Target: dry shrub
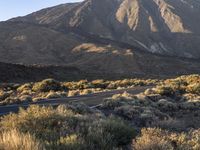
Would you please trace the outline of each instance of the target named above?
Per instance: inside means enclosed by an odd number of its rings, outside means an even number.
[[[16,129],[25,135],[29,133],[33,135],[42,142],[47,149],[65,149],[69,150],[98,149],[108,149],[108,150],[123,146],[129,144],[134,137],[134,128],[131,127],[122,120],[114,118],[108,117],[108,118],[102,115],[98,112],[86,110],[83,113],[82,107],[78,109],[63,105],[61,105],[55,109],[52,107],[46,107],[32,106],[26,110],[21,109],[18,114],[10,114],[2,118],[0,124],[0,129],[4,131],[8,131]]]
[[[0,101],[2,101],[9,97],[11,94],[10,92],[6,92],[2,90],[0,92]]]
[[[32,84],[31,83],[28,83],[24,84],[20,86],[17,88],[17,92],[21,92],[21,93],[25,91],[28,91],[32,89]]]
[[[62,89],[60,88],[62,88],[60,83],[57,81],[53,79],[47,79],[45,80],[44,80],[40,82],[38,82],[34,84],[32,90],[36,92],[48,92],[52,90],[53,91],[58,91]]]
[[[171,96],[175,94],[175,93],[172,87],[168,86],[165,86],[161,85],[163,86],[158,86],[153,90],[158,94],[159,94],[163,96]]]
[[[0,149],[3,150],[43,150],[44,148],[42,144],[33,136],[28,133],[26,134],[24,134],[14,129],[9,131],[4,131],[0,133]]]
[[[190,84],[187,88],[187,92],[194,94],[200,94],[200,82],[198,83]]]
[[[166,99],[160,99],[157,103],[157,105],[160,109],[168,111],[173,110],[177,110],[178,106],[177,108],[177,104],[170,101]]]
[[[77,96],[79,95],[80,91],[78,90],[71,90],[69,91],[68,92],[68,97]]]
[[[57,92],[51,91],[44,97],[48,99],[58,98],[67,97],[67,94],[64,92]]]
[[[143,109],[137,106],[126,105],[124,106],[123,106],[115,108],[115,110],[114,110],[117,115],[118,113],[118,115],[123,117],[127,119],[131,119],[130,120],[137,116],[139,116],[139,114],[143,111],[140,109]]]
[[[166,137],[168,133],[159,129],[152,128],[148,128],[146,129],[142,129],[141,132],[141,136],[136,138],[136,139],[133,143],[134,150],[173,150],[173,147],[165,137]]]
[[[100,80],[95,80],[91,82],[91,84],[93,87],[94,88],[99,88],[106,89],[109,83],[103,80],[98,79]]]
[[[163,130],[156,128],[145,128],[141,130],[141,135],[134,140],[133,143],[133,149],[136,150],[199,150],[200,148],[200,130],[192,130],[188,132],[184,133],[172,133],[165,130]]]

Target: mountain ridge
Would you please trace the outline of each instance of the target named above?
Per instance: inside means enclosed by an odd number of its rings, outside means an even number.
[[[0,22],[0,53],[1,51],[0,60],[9,63],[38,64],[61,65],[68,65],[76,67],[88,72],[95,72],[127,74],[162,74],[171,74],[171,72],[200,72],[199,69],[200,48],[199,44],[200,40],[200,31],[197,27],[200,22],[199,16],[190,16],[191,14],[200,12],[200,3],[193,0],[186,1],[182,0],[114,0],[87,0],[79,3],[63,4],[38,11],[23,17],[19,17],[11,19],[5,22]],[[194,18],[196,18],[196,24],[193,23]],[[189,14],[185,17],[183,14]],[[185,10],[183,13],[183,7]]]

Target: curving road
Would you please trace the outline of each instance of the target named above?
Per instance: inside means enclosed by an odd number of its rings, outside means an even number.
[[[147,89],[153,87],[151,86],[144,86],[142,87],[137,87],[126,89],[115,90],[104,92],[97,93],[80,96],[69,97],[67,98],[52,99],[42,100],[43,101],[29,103],[12,105],[2,106],[0,106],[0,116],[11,113],[14,113],[19,111],[19,108],[27,108],[31,105],[38,104],[36,105],[47,106],[56,106],[61,104],[65,104],[71,102],[79,102],[84,103],[89,106],[92,107],[94,107],[101,104],[103,101],[103,99],[110,97],[115,94],[120,94],[126,91],[127,92],[133,94],[138,94],[145,91]]]

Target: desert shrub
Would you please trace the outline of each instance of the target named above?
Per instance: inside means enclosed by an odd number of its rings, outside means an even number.
[[[159,94],[163,96],[171,96],[175,94],[174,90],[169,86],[158,86],[153,90],[158,94]]]
[[[155,93],[153,89],[147,89],[144,91],[144,95],[150,95]]]
[[[112,140],[112,135],[108,134],[110,133],[105,133],[103,129],[102,128],[101,124],[96,124],[94,125],[89,128],[88,129],[85,133],[84,140],[85,138],[85,149],[89,149],[102,150],[113,150],[115,147],[114,142]]]
[[[96,88],[92,88],[88,89],[76,90],[72,90],[68,91],[68,97],[81,95],[85,95],[89,94],[96,93],[103,91],[102,89]]]
[[[106,99],[103,101],[102,108],[109,109],[115,109],[113,108],[118,107],[124,105],[118,100],[109,98],[107,99]]]
[[[28,133],[25,134],[18,131],[14,129],[9,131],[4,131],[0,133],[0,149],[3,150],[40,150],[44,149],[44,147],[41,142],[40,142],[33,136]]]
[[[20,97],[15,97],[12,96],[8,97],[4,100],[0,102],[0,105],[4,105],[13,104],[21,103],[22,101],[18,98]]]
[[[107,82],[103,80],[95,80],[91,82],[92,87],[95,88],[99,88],[106,89],[108,85],[108,82]]]
[[[174,144],[176,149],[181,150],[199,150],[200,148],[200,130],[193,130],[192,132],[192,130],[187,133],[183,133],[177,134],[179,133],[173,133],[168,137],[171,142],[176,143]]]
[[[75,87],[75,83],[77,82],[65,82],[63,83],[62,84],[62,85],[70,90],[72,90],[77,89]]]
[[[117,115],[121,116],[126,119],[130,119],[130,120],[138,116],[139,116],[142,111],[142,108],[138,106],[125,105],[120,107],[115,108],[115,110],[114,110]]]
[[[59,92],[51,91],[44,97],[48,99],[57,98],[67,97],[67,94],[64,92]]]
[[[118,147],[124,146],[131,143],[131,138],[135,137],[135,129],[126,124],[121,120],[119,119],[109,118],[109,119],[97,121],[93,123],[87,131],[84,137],[88,146],[89,149],[99,149],[99,150],[103,149],[108,150]]]
[[[11,94],[10,92],[0,91],[0,101],[2,101],[9,97]]]
[[[83,112],[76,110],[76,106],[72,107],[62,105],[54,109],[51,107],[46,107],[32,106],[26,110],[21,109],[18,114],[12,114],[5,116],[1,119],[0,125],[0,129],[6,132],[15,129],[19,130],[21,133],[26,134],[30,133],[31,135],[35,135],[36,138],[42,142],[47,149],[73,149],[71,150],[80,149],[106,149],[110,150],[130,143],[131,139],[134,138],[134,129],[129,126],[119,119],[107,118],[102,115],[98,115],[94,112],[86,110],[88,112]]]
[[[160,129],[152,128],[148,128],[146,129],[142,129],[141,132],[141,136],[137,137],[135,141],[133,143],[134,150],[173,150],[173,146],[171,144],[166,138],[168,135],[168,133]]]
[[[62,88],[60,83],[58,81],[51,79],[47,79],[45,80],[44,80],[40,82],[35,83],[33,86],[32,90],[38,92],[48,92],[52,90],[53,91],[58,91],[62,89],[60,88]]]
[[[37,137],[43,138],[45,139],[52,140],[59,137],[59,133],[56,131],[63,126],[64,121],[67,117],[71,122],[76,121],[76,117],[72,117],[74,115],[72,111],[58,108],[54,110],[52,107],[46,107],[32,106],[25,110],[21,109],[18,114],[11,114],[6,116],[2,118],[2,120],[0,124],[2,128],[2,129],[7,130],[15,128],[23,132],[26,132],[35,133]]]
[[[77,102],[79,103],[73,103],[72,101],[72,104],[67,104],[65,105],[65,109],[69,109],[73,111],[74,113],[81,114],[90,114],[96,112],[96,110],[92,109],[85,104],[83,103]],[[99,116],[101,115],[100,113]]]
[[[106,99],[103,101],[102,108],[109,109],[113,109],[117,107],[123,106],[125,104],[121,99],[117,99],[109,98],[107,99]]]
[[[15,91],[20,85],[21,84],[11,83],[4,83],[0,84],[0,90],[7,91]]]
[[[69,91],[68,92],[68,97],[77,96],[79,95],[80,91],[78,90],[71,90]]]
[[[32,101],[32,97],[28,95],[23,95],[19,97],[20,102],[31,102]]]
[[[32,90],[32,84],[31,83],[27,83],[25,84],[24,84],[18,87],[17,90],[18,92],[22,92]]]
[[[88,88],[88,81],[86,80],[80,80],[77,85],[78,87],[78,89],[83,89]]]
[[[188,75],[182,76],[177,78],[176,80],[182,80],[180,81],[187,83],[184,85],[187,85],[195,83],[200,82],[200,75],[196,74],[192,75]]]
[[[137,86],[141,86],[154,85],[159,83],[159,80],[147,79],[149,80],[135,79],[123,79],[125,80],[110,81],[108,81],[109,83],[107,87],[107,88],[112,89],[116,89],[120,87],[125,87],[123,88]]]
[[[107,120],[102,123],[103,129],[105,133],[109,133],[112,137],[112,139],[111,139],[114,143],[117,146],[121,146],[129,144],[131,141],[131,137],[132,139],[135,135],[135,130],[127,124],[125,124],[122,120],[118,119],[114,119],[112,118],[108,120]]]
[[[200,148],[200,130],[192,130],[188,132],[178,133],[168,132],[170,131],[163,130],[156,128],[145,128],[141,130],[141,135],[136,138],[133,142],[133,149],[136,150],[199,150]]]
[[[170,101],[166,99],[161,99],[156,103],[159,109],[166,110],[166,111],[177,110],[178,107],[177,104]]]
[[[145,100],[146,99],[141,100],[137,98],[137,96],[131,94],[126,92],[125,92],[121,94],[116,94],[114,95],[110,98],[105,99],[103,103],[102,107],[107,108],[114,109],[115,107],[119,107],[125,105],[127,105],[142,106],[150,105],[151,101]]]
[[[198,130],[190,131],[188,135],[189,139],[189,141],[187,141],[190,146],[190,148],[191,146],[193,150],[199,150],[200,148],[200,129],[196,129]]]
[[[94,87],[92,83],[87,81],[88,80],[81,80],[77,82],[66,82],[62,83],[64,87],[65,87],[70,90],[79,90],[91,88],[95,88]]]
[[[189,92],[193,94],[199,94],[200,96],[200,81],[199,83],[195,83],[191,84],[187,87],[187,92]]]
[[[181,94],[188,93],[199,94],[200,92],[200,76],[198,75],[189,75],[187,76],[183,76],[177,77],[179,78],[165,80],[162,85],[164,86],[162,87],[169,87],[175,92],[179,92]]]
[[[69,138],[68,135],[70,135],[74,133],[74,129],[78,126],[79,120],[75,113],[69,109],[67,109],[63,106],[59,106],[56,110],[51,107],[46,107],[32,106],[25,110],[21,109],[18,114],[11,114],[4,117],[3,117],[1,122],[0,123],[1,129],[7,131],[7,130],[11,130],[17,128],[20,132],[25,133],[29,132],[30,134],[34,134],[37,138],[44,142],[45,146],[49,149],[57,149],[62,148],[65,144],[65,146],[69,144],[67,143],[62,143],[67,141],[63,139]]]

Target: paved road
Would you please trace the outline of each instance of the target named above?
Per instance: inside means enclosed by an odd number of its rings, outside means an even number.
[[[81,96],[77,96],[65,98],[54,99],[50,99],[37,102],[28,103],[24,104],[18,104],[14,105],[0,106],[0,116],[11,113],[12,112],[18,112],[19,108],[27,108],[31,105],[35,104],[43,106],[47,106],[51,105],[52,106],[56,106],[61,104],[65,104],[71,102],[79,102],[84,103],[89,106],[92,107],[98,105],[102,103],[103,99],[110,97],[115,94],[119,94],[124,92],[126,91],[129,93],[134,94],[138,94],[144,91],[149,88],[151,88],[151,86],[145,86],[141,87],[137,87],[126,89],[116,90],[105,92],[90,94]]]

